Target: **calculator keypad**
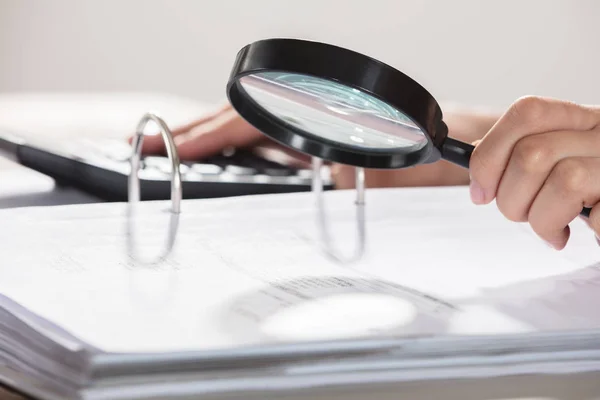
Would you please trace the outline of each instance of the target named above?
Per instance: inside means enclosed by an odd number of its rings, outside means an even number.
[[[185,181],[189,182],[198,181],[242,181],[250,184],[254,179],[258,183],[273,183],[289,185],[309,185],[312,178],[312,171],[308,169],[296,169],[265,159],[246,150],[231,150],[205,159],[200,162],[184,161],[180,164],[180,172]],[[87,150],[92,150],[97,156],[104,157],[113,161],[127,163],[131,153],[131,147],[125,142],[111,140],[107,141],[86,141],[82,143]],[[140,179],[163,180],[169,176],[172,168],[170,160],[165,156],[144,156],[140,168],[145,171],[140,174]],[[328,174],[325,170],[324,183],[328,184]]]

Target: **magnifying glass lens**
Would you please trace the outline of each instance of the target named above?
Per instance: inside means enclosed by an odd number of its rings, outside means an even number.
[[[239,81],[241,86],[252,99],[263,109],[277,119],[306,133],[323,139],[359,149],[388,151],[395,150],[410,152],[419,150],[427,145],[427,137],[415,123],[400,111],[373,96],[362,91],[330,80],[299,74],[280,72],[261,72],[243,76]]]

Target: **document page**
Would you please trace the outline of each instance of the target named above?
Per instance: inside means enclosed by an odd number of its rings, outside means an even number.
[[[20,305],[39,319],[54,324],[103,352],[128,353],[223,349],[248,345],[354,338],[426,335],[511,333],[600,327],[600,311],[594,306],[600,299],[600,249],[591,230],[579,221],[573,222],[571,244],[562,253],[549,248],[525,225],[507,221],[494,206],[472,206],[467,188],[369,189],[366,210],[366,253],[358,262],[343,264],[330,259],[322,250],[313,193],[307,193],[186,201],[177,219],[169,211],[169,202],[144,202],[136,207],[136,213],[128,219],[126,204],[108,204],[0,211],[1,233],[0,293],[10,301]],[[357,239],[353,191],[326,192],[327,219],[336,248],[342,253],[352,254]],[[173,250],[161,261],[155,262],[164,251],[170,231],[173,235]]]

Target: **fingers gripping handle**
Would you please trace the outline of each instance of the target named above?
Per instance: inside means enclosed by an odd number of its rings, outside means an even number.
[[[474,146],[448,137],[442,147],[442,158],[457,165],[467,169],[469,168],[470,160],[473,151],[475,147]],[[591,210],[590,208],[584,207],[579,215],[581,215],[589,218]]]

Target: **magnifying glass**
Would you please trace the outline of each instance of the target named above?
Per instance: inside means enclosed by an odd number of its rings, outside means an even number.
[[[353,51],[324,43],[294,39],[267,39],[252,43],[241,49],[237,55],[227,86],[227,93],[230,103],[243,118],[270,138],[286,146],[320,159],[362,168],[395,169],[430,163],[443,159],[468,169],[473,146],[449,137],[440,106],[431,94],[417,82],[401,72],[377,60]],[[590,208],[583,208],[582,215],[589,216]]]

